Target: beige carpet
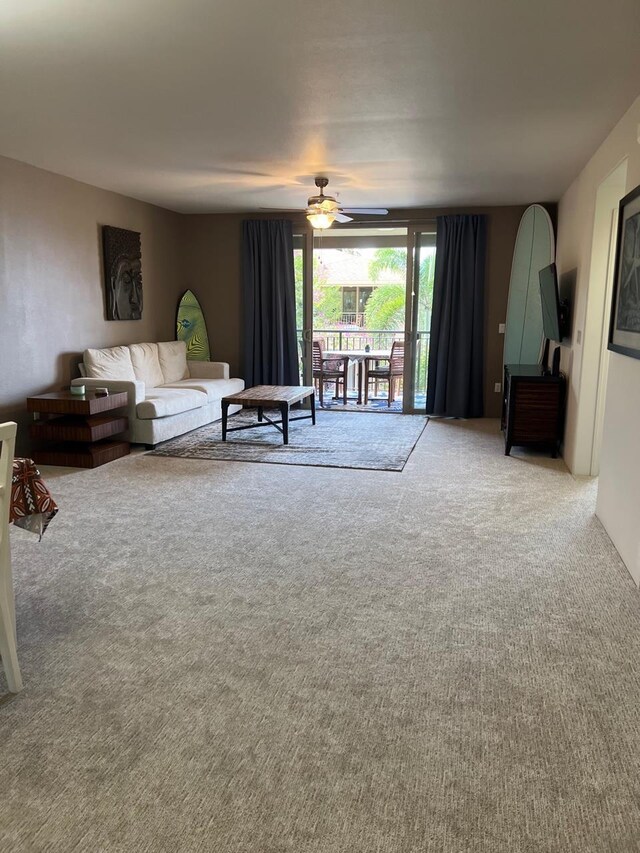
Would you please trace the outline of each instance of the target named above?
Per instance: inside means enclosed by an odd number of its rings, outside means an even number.
[[[402,473],[200,461],[138,454],[93,471],[47,473],[61,511],[41,543],[21,531],[12,536],[17,583],[21,659],[26,690],[0,707],[0,851],[209,851],[235,853],[622,853],[640,850],[640,596],[594,514],[595,484],[570,478],[560,462],[517,452],[505,459],[496,422],[430,422]]]

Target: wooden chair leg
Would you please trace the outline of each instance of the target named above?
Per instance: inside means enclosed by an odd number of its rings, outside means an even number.
[[[388,380],[388,396],[387,400],[388,406],[389,408],[391,405],[393,394],[393,378],[390,373]]]
[[[319,402],[321,407],[323,407],[323,394],[324,382],[324,378],[321,374],[318,380],[319,398]]]
[[[343,384],[343,403],[346,407],[347,403],[347,395],[348,387],[347,376],[347,372],[346,367],[344,374],[342,378]]]

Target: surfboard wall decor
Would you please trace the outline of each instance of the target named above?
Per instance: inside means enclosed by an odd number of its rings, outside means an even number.
[[[200,305],[192,290],[187,290],[180,299],[177,312],[177,340],[185,341],[187,349],[187,360],[210,360],[210,348],[205,319]]]
[[[538,271],[553,262],[555,257],[555,240],[552,222],[546,209],[537,203],[528,207],[523,214],[515,242],[509,290],[503,360],[505,364],[537,364],[540,357],[543,334],[543,324]]]

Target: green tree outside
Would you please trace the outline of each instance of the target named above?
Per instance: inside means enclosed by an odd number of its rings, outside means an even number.
[[[313,322],[314,328],[331,328],[336,326],[340,321],[342,313],[342,293],[341,288],[328,285],[326,272],[320,263],[319,258],[314,254],[313,263]],[[299,250],[294,253],[294,265],[296,300],[296,323],[298,329],[302,329],[304,325],[303,300],[303,252]]]
[[[405,300],[406,292],[404,284],[386,284],[375,288],[365,305],[365,325],[366,329],[397,330],[404,329],[405,319]],[[435,253],[425,253],[421,260],[419,272],[419,286],[418,329],[427,330],[432,308]],[[387,247],[377,249],[369,265],[369,274],[372,281],[378,281],[384,272],[391,271],[404,273],[406,269],[406,250],[402,248]]]
[[[405,319],[405,287],[398,284],[385,284],[374,288],[365,305],[364,324],[364,329],[388,331],[404,329]]]
[[[405,317],[405,284],[384,284],[374,288],[365,306],[364,329],[390,331],[404,329]],[[315,253],[313,263],[313,320],[315,328],[339,328],[342,314],[342,288],[327,284],[327,274]],[[425,330],[429,328],[433,294],[435,253],[424,253],[420,264],[419,285],[418,329]],[[378,282],[383,274],[390,271],[404,273],[406,269],[406,250],[398,247],[378,248],[369,264],[369,274],[372,282]],[[294,255],[294,266],[296,290],[296,318],[297,328],[302,329],[304,324],[303,305],[303,253],[298,249]]]

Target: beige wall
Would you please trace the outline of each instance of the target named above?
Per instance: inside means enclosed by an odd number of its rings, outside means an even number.
[[[185,286],[180,265],[180,215],[4,158],[0,158],[0,359],[0,420],[13,419],[19,421],[19,448],[28,448],[24,397],[68,385],[73,368],[85,347],[173,338],[176,300]],[[144,306],[141,321],[106,321],[102,275],[100,225],[108,224],[141,232]]]
[[[585,403],[594,399],[595,372],[586,366],[600,346],[600,337],[589,317],[594,292],[601,290],[601,282],[591,280],[592,245],[597,196],[600,185],[624,159],[628,158],[626,192],[640,184],[640,146],[637,141],[640,121],[640,98],[638,98],[603,143],[563,196],[559,206],[558,261],[559,273],[575,275],[576,289],[573,311],[572,345],[563,353],[563,365],[569,376],[569,401],[564,453],[568,466],[576,473],[587,473],[583,468],[589,454],[587,445],[593,438],[594,412]],[[640,420],[640,361],[610,353],[602,445],[597,513],[636,581],[640,582],[640,444],[638,439]]]
[[[238,375],[241,370],[242,333],[240,284],[241,266],[241,224],[243,219],[264,217],[264,214],[244,213],[185,216],[183,235],[185,251],[185,266],[188,283],[200,300],[207,319],[214,358],[230,362],[232,373]],[[503,335],[498,334],[498,324],[505,321],[511,264],[515,237],[524,206],[507,206],[488,208],[424,209],[391,210],[389,220],[425,221],[446,213],[485,213],[488,218],[488,244],[485,329],[485,413],[495,418],[500,415],[501,396],[494,391],[494,383],[502,381],[502,363]],[[555,215],[553,204],[550,211]]]
[[[229,362],[231,375],[242,376],[241,341],[241,326],[242,322],[240,253],[241,223],[249,214],[215,215],[186,215],[182,223],[182,230],[187,286],[192,289],[200,301],[207,323],[212,359]]]

